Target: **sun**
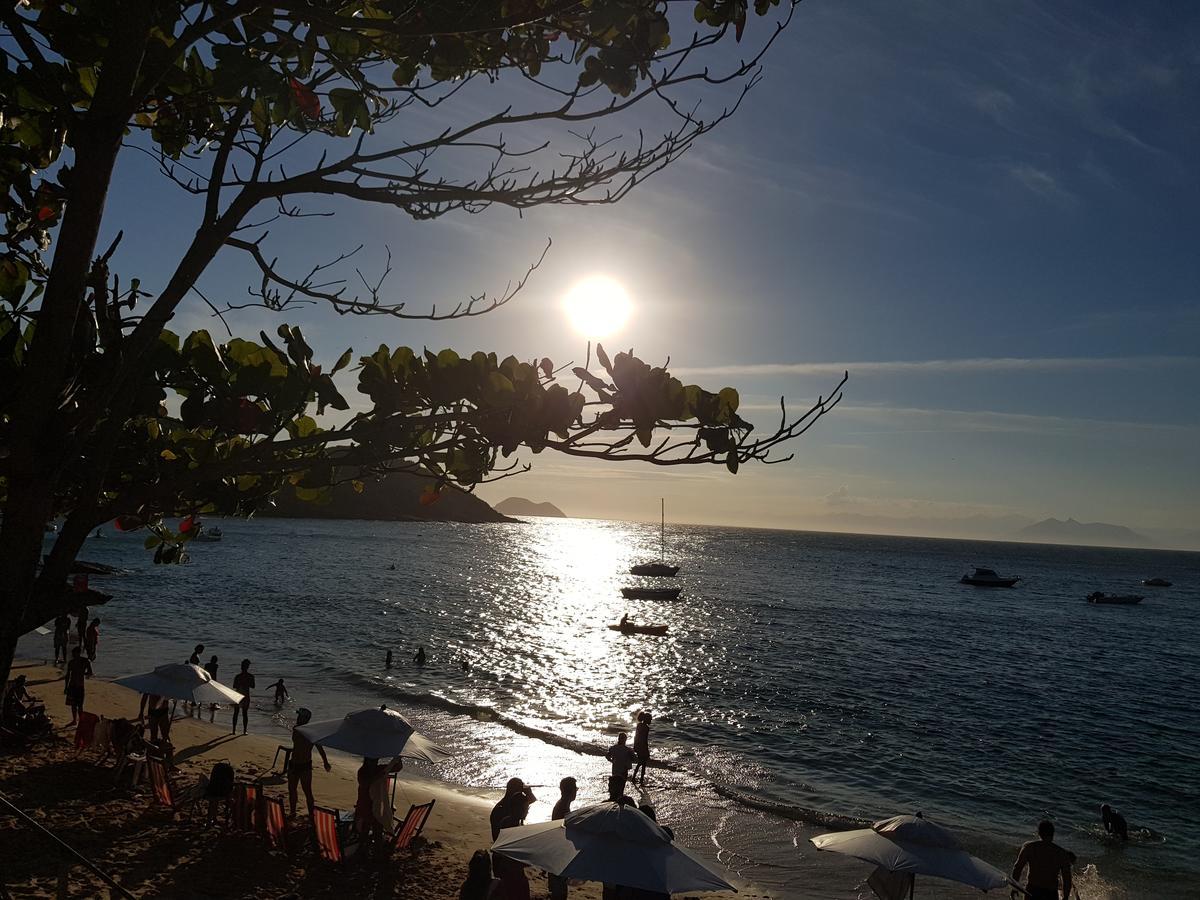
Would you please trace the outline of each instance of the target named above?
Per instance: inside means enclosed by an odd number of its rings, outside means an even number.
[[[632,301],[623,286],[613,279],[605,276],[593,276],[579,282],[572,287],[564,299],[564,307],[572,326],[583,336],[590,339],[607,337],[619,331],[626,323],[632,310]]]

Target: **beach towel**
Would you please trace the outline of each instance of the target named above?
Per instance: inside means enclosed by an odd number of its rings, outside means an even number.
[[[99,721],[99,716],[91,713],[81,712],[77,726],[75,738],[75,748],[81,750],[92,745],[96,727]]]
[[[369,791],[371,801],[372,815],[381,826],[390,829],[393,821],[394,809],[391,802],[390,787],[392,779],[385,777],[378,777],[372,781]]]
[[[909,895],[913,877],[911,873],[890,871],[881,866],[875,869],[866,881],[868,885],[880,900],[905,900]]]

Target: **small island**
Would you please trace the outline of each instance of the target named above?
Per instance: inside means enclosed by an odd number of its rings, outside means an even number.
[[[499,513],[506,516],[528,516],[565,518],[566,514],[552,503],[546,502],[538,503],[522,497],[511,497],[495,504],[494,509]]]

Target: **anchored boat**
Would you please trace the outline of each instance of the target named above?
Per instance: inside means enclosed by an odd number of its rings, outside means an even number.
[[[675,577],[681,567],[665,564],[665,499],[660,498],[660,562],[636,564],[630,568],[630,574],[639,576],[660,577]]]
[[[960,583],[982,587],[1012,587],[1020,580],[1020,576],[1012,577],[1001,577],[993,570],[989,568],[976,567],[973,574],[966,574],[960,579]]]
[[[678,599],[682,588],[654,588],[622,587],[621,592],[622,596],[627,599],[672,600]]]
[[[1094,604],[1129,605],[1140,603],[1144,598],[1143,596],[1131,595],[1108,595],[1103,592],[1098,591],[1091,594],[1087,597],[1087,602]]]

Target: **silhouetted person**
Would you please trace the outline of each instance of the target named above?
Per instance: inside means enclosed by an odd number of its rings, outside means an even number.
[[[393,653],[390,649],[386,651],[385,662],[385,669],[390,670],[393,666]]]
[[[248,671],[252,662],[248,659],[244,659],[241,663],[241,671],[235,677],[233,681],[233,689],[243,695],[243,699],[234,705],[232,733],[236,733],[236,729],[240,710],[243,726],[243,734],[247,733],[248,727],[248,713],[250,705],[250,690],[255,687],[255,677]]]
[[[97,617],[92,620],[85,633],[85,650],[88,657],[89,661],[95,661],[97,655],[100,632],[100,619]]]
[[[290,696],[281,677],[274,683],[267,686],[267,690],[274,690],[274,701],[275,705],[280,706],[284,705],[286,701]]]
[[[68,637],[70,629],[70,619],[68,613],[63,612],[54,620],[54,660],[56,665],[60,660],[65,664],[68,660]]]
[[[489,819],[495,840],[501,829],[523,826],[530,806],[536,799],[530,789],[519,779],[513,778],[507,783],[505,797],[494,807]],[[509,900],[530,900],[530,891],[525,865],[497,853],[493,861],[495,874],[500,880],[499,896]]]
[[[461,662],[461,668],[464,673],[469,674],[472,668],[469,660],[464,657]]]
[[[1123,841],[1129,841],[1128,825],[1124,816],[1119,812],[1106,803],[1101,806],[1101,810],[1103,825],[1107,833]]]
[[[459,900],[491,900],[498,896],[499,880],[493,877],[491,855],[485,850],[476,850],[469,863],[467,878],[460,887]]]
[[[414,663],[419,666],[424,666],[427,661],[427,657],[424,646],[420,646],[414,658]]]
[[[560,782],[560,797],[553,807],[551,820],[562,820],[570,811],[572,802],[577,798],[577,783],[574,777],[565,777]],[[567,900],[569,883],[567,878],[548,873],[548,887],[550,900]]]
[[[520,818],[518,824],[523,823],[529,807],[536,799],[531,789],[527,787],[521,778],[511,778],[507,783],[504,797],[494,806],[490,814],[489,819],[493,842],[497,839],[501,827],[512,827],[501,823],[511,818]]]
[[[365,844],[364,851],[369,852],[374,843],[383,838],[384,827],[390,827],[393,813],[386,787],[387,777],[402,770],[402,758],[397,756],[387,765],[380,763],[377,758],[365,757],[356,775],[357,783],[357,798],[354,811],[355,827]]]
[[[624,629],[628,626],[629,617],[628,613],[622,615],[622,617],[619,623],[620,628]]]
[[[1026,842],[1022,847],[1014,864],[1011,875],[1014,881],[1019,882],[1025,868],[1030,869],[1026,889],[1029,900],[1058,900],[1059,879],[1061,874],[1063,900],[1070,898],[1072,882],[1071,867],[1075,860],[1075,855],[1054,843],[1054,824],[1048,820],[1042,820],[1038,826],[1039,840]]]
[[[205,646],[202,644],[197,644],[188,660],[188,664],[199,666],[201,665],[201,654],[205,651]]]
[[[83,711],[85,695],[85,679],[92,677],[93,673],[89,660],[83,657],[80,646],[76,646],[73,650],[64,675],[64,696],[73,716],[70,724],[74,725]]]
[[[203,666],[204,669],[213,681],[217,681],[219,666],[217,655],[212,655],[210,661]],[[217,707],[217,703],[209,703],[210,713],[210,722],[214,721]],[[198,703],[196,706],[197,713],[201,709]]]
[[[612,763],[612,772],[609,782],[610,799],[615,800],[623,796],[629,773],[635,761],[634,753],[627,744],[628,734],[622,731],[618,736],[618,741],[606,752],[606,759]]]
[[[77,643],[83,646],[88,620],[88,609],[86,605],[82,605],[79,610],[76,625]]]
[[[634,781],[638,781],[640,771],[640,783],[644,785],[646,770],[650,758],[649,741],[649,732],[652,719],[649,713],[640,712],[638,718],[633,744],[633,750],[637,760],[632,776]]]
[[[295,817],[298,798],[298,786],[303,789],[310,818],[315,804],[312,788],[312,775],[313,767],[312,752],[314,748],[319,752],[326,772],[331,771],[331,765],[322,746],[311,741],[298,730],[311,720],[311,711],[305,708],[297,710],[297,720],[292,732],[293,751],[288,767],[287,778],[291,817]]]

